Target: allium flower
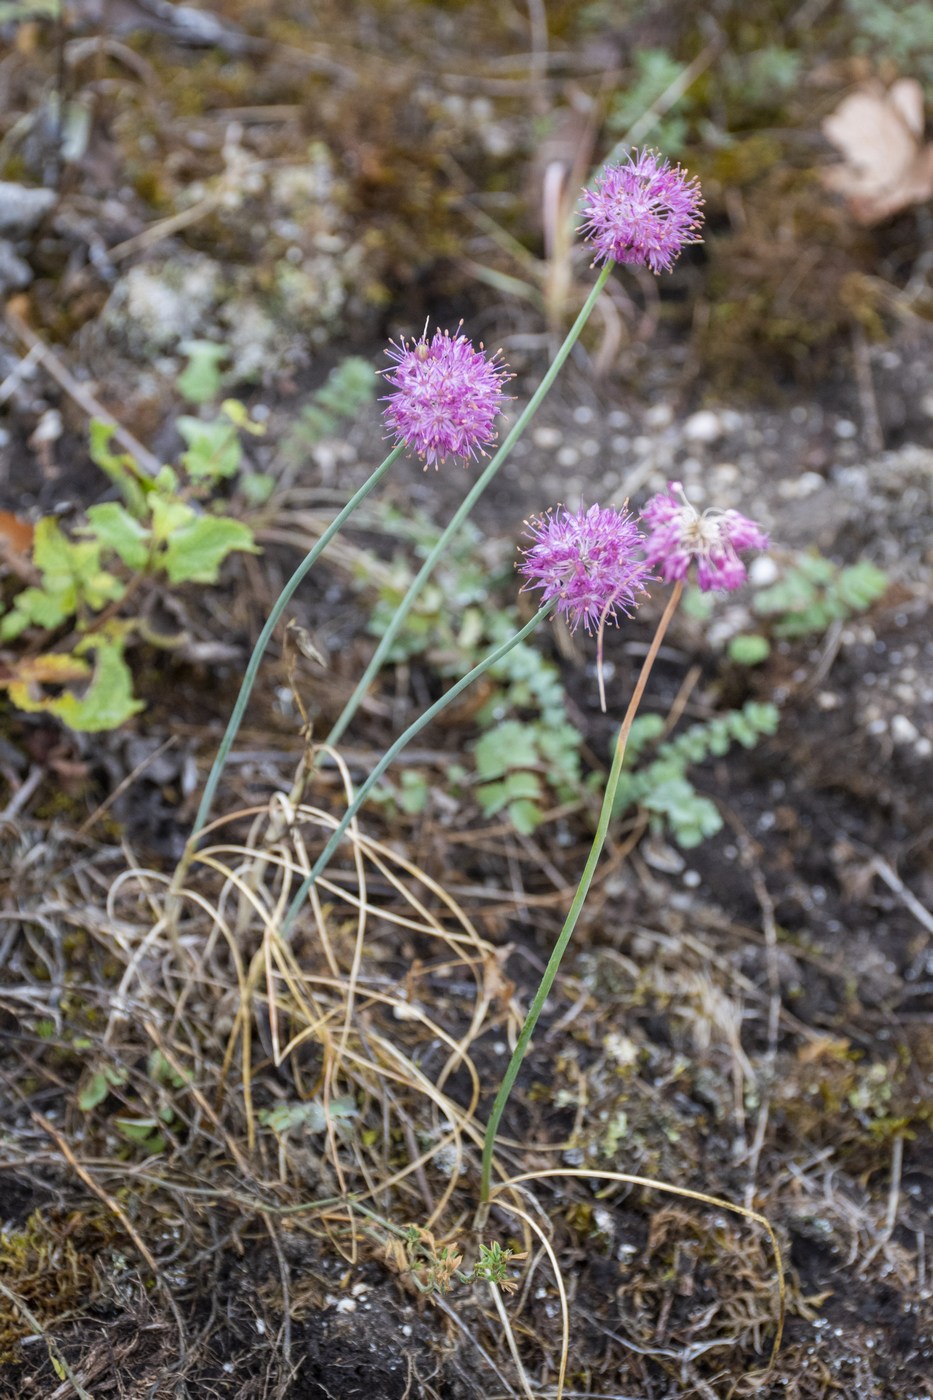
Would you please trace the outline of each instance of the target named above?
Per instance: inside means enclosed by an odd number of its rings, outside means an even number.
[[[582,622],[589,632],[605,619],[617,621],[616,609],[628,614],[637,606],[648,572],[646,564],[637,557],[644,542],[632,516],[627,511],[595,506],[573,513],[563,507],[528,522],[528,532],[533,542],[524,553],[524,561],[517,567],[526,580],[524,588],[542,588],[542,603],[557,598],[557,611],[566,618],[572,631]]]
[[[413,449],[425,461],[425,470],[446,460],[448,455],[458,456],[467,461],[496,439],[493,424],[505,399],[501,388],[510,377],[507,366],[475,349],[467,337],[438,330],[429,342],[426,327],[421,339],[411,344],[391,342],[386,352],[396,365],[382,372],[396,391],[386,397],[385,423],[397,442]]]
[[[702,591],[737,589],[746,581],[746,569],[738,553],[753,549],[767,549],[769,538],[756,523],[734,510],[707,509],[701,516],[687,500],[680,482],[669,482],[668,491],[659,493],[649,500],[641,514],[650,531],[646,545],[646,562],[659,570],[667,583],[684,579],[693,560],[697,561],[697,583]]]
[[[680,167],[673,167],[654,152],[647,150],[640,153],[636,151],[622,163],[607,166],[600,172],[593,189],[583,190],[585,222],[580,230],[595,249],[595,262],[612,260],[619,263],[645,265],[656,274],[671,270],[676,259],[686,245],[700,241],[695,235],[702,222],[701,208],[702,200],[699,183]]]

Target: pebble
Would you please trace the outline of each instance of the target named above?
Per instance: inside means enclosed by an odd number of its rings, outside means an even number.
[[[915,745],[921,736],[918,729],[906,715],[896,714],[890,719],[890,732],[895,743]]]
[[[17,290],[28,286],[33,279],[33,273],[30,265],[18,256],[9,240],[0,239],[0,294],[10,290]]]
[[[763,587],[771,585],[777,580],[779,573],[778,565],[770,555],[763,554],[753,557],[748,566],[748,576],[751,583],[756,587]]]
[[[562,433],[555,427],[543,425],[533,429],[531,436],[535,446],[543,450],[550,450],[558,446],[563,438]]]
[[[40,188],[28,187],[12,182],[0,181],[0,233],[14,237],[19,237],[31,231],[57,202],[58,197],[56,191]]]
[[[723,422],[718,414],[710,410],[701,410],[691,415],[685,422],[683,430],[684,437],[689,441],[706,444],[712,444],[718,441],[724,434]]]
[[[668,403],[659,403],[649,408],[645,414],[645,424],[652,428],[664,428],[669,426],[673,419],[673,409]]]

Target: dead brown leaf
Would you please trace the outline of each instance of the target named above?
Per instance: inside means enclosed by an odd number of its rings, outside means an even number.
[[[847,197],[856,220],[869,227],[914,204],[922,203],[933,196],[933,145],[923,143],[924,119],[923,90],[918,82],[899,78],[889,89],[874,81],[849,94],[822,124],[823,133],[844,157],[844,162],[823,172],[825,186]]]

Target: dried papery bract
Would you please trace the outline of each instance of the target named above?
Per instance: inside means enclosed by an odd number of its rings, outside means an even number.
[[[593,249],[595,262],[643,265],[655,273],[670,271],[685,246],[700,241],[697,235],[702,222],[700,184],[679,166],[673,166],[653,151],[635,151],[624,162],[604,166],[591,189],[583,190],[585,221],[580,230]]]
[[[735,510],[708,509],[701,514],[689,503],[679,482],[670,482],[666,492],[660,492],[650,499],[640,514],[650,529],[646,549],[647,563],[658,570],[666,582],[685,580],[692,562],[696,561],[696,580],[701,591],[733,591],[743,585],[747,576],[745,565],[739,556],[746,551],[768,549],[769,538],[757,523]]]
[[[511,376],[506,365],[493,356],[487,359],[482,346],[477,350],[466,336],[437,330],[431,341],[427,339],[427,329],[416,343],[392,342],[385,353],[396,363],[382,372],[395,392],[386,396],[385,423],[397,443],[416,452],[427,466],[437,467],[450,456],[460,457],[464,465],[478,455],[485,456],[485,449],[496,440],[494,423],[506,399],[502,388]]]

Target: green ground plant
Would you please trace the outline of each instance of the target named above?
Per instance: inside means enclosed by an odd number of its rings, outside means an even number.
[[[503,812],[517,831],[528,835],[539,825],[549,807],[579,797],[583,780],[581,754],[583,736],[569,720],[560,668],[529,640],[518,644],[486,673],[489,692],[474,717],[481,734],[469,747],[472,766],[460,763],[449,776],[458,794],[469,787],[486,818]],[[421,658],[444,679],[474,667],[485,654],[514,634],[520,624],[517,604],[497,602],[497,585],[512,579],[512,569],[498,550],[484,553],[478,528],[468,523],[445,556],[433,579],[417,600],[388,656],[395,663]],[[422,513],[405,516],[394,510],[385,522],[404,547],[397,549],[379,591],[368,628],[373,634],[382,637],[415,573],[411,556],[422,557],[435,545],[441,531]],[[393,788],[382,787],[381,800],[392,798],[403,811],[419,812],[427,798],[428,786],[409,770]],[[361,587],[375,574],[363,558],[356,573]]]
[[[647,714],[634,719],[626,753],[626,766],[622,772],[616,797],[615,816],[637,807],[648,813],[653,831],[668,830],[680,847],[691,850],[722,829],[722,818],[715,804],[695,789],[688,769],[713,757],[724,757],[735,743],[751,750],[762,738],[776,733],[780,714],[775,704],[750,701],[741,708],[691,726],[677,737],[661,741],[666,721],[659,715]]]
[[[232,515],[223,487],[242,470],[243,454],[240,434],[263,432],[238,401],[228,400],[214,419],[179,418],[178,428],[187,446],[177,469],[164,465],[154,478],[145,474],[130,455],[112,451],[110,426],[102,422],[92,423],[90,441],[91,460],[109,477],[119,498],[89,506],[84,519],[67,530],[52,516],[43,517],[35,527],[32,561],[36,579],[11,597],[0,617],[0,645],[23,639],[29,650],[9,663],[3,683],[14,706],[26,712],[50,714],[77,732],[113,730],[145,706],[136,695],[126,649],[136,640],[171,650],[176,640],[156,632],[146,618],[146,599],[156,587],[217,583],[222,564],[233,551],[257,552],[250,526]]]

